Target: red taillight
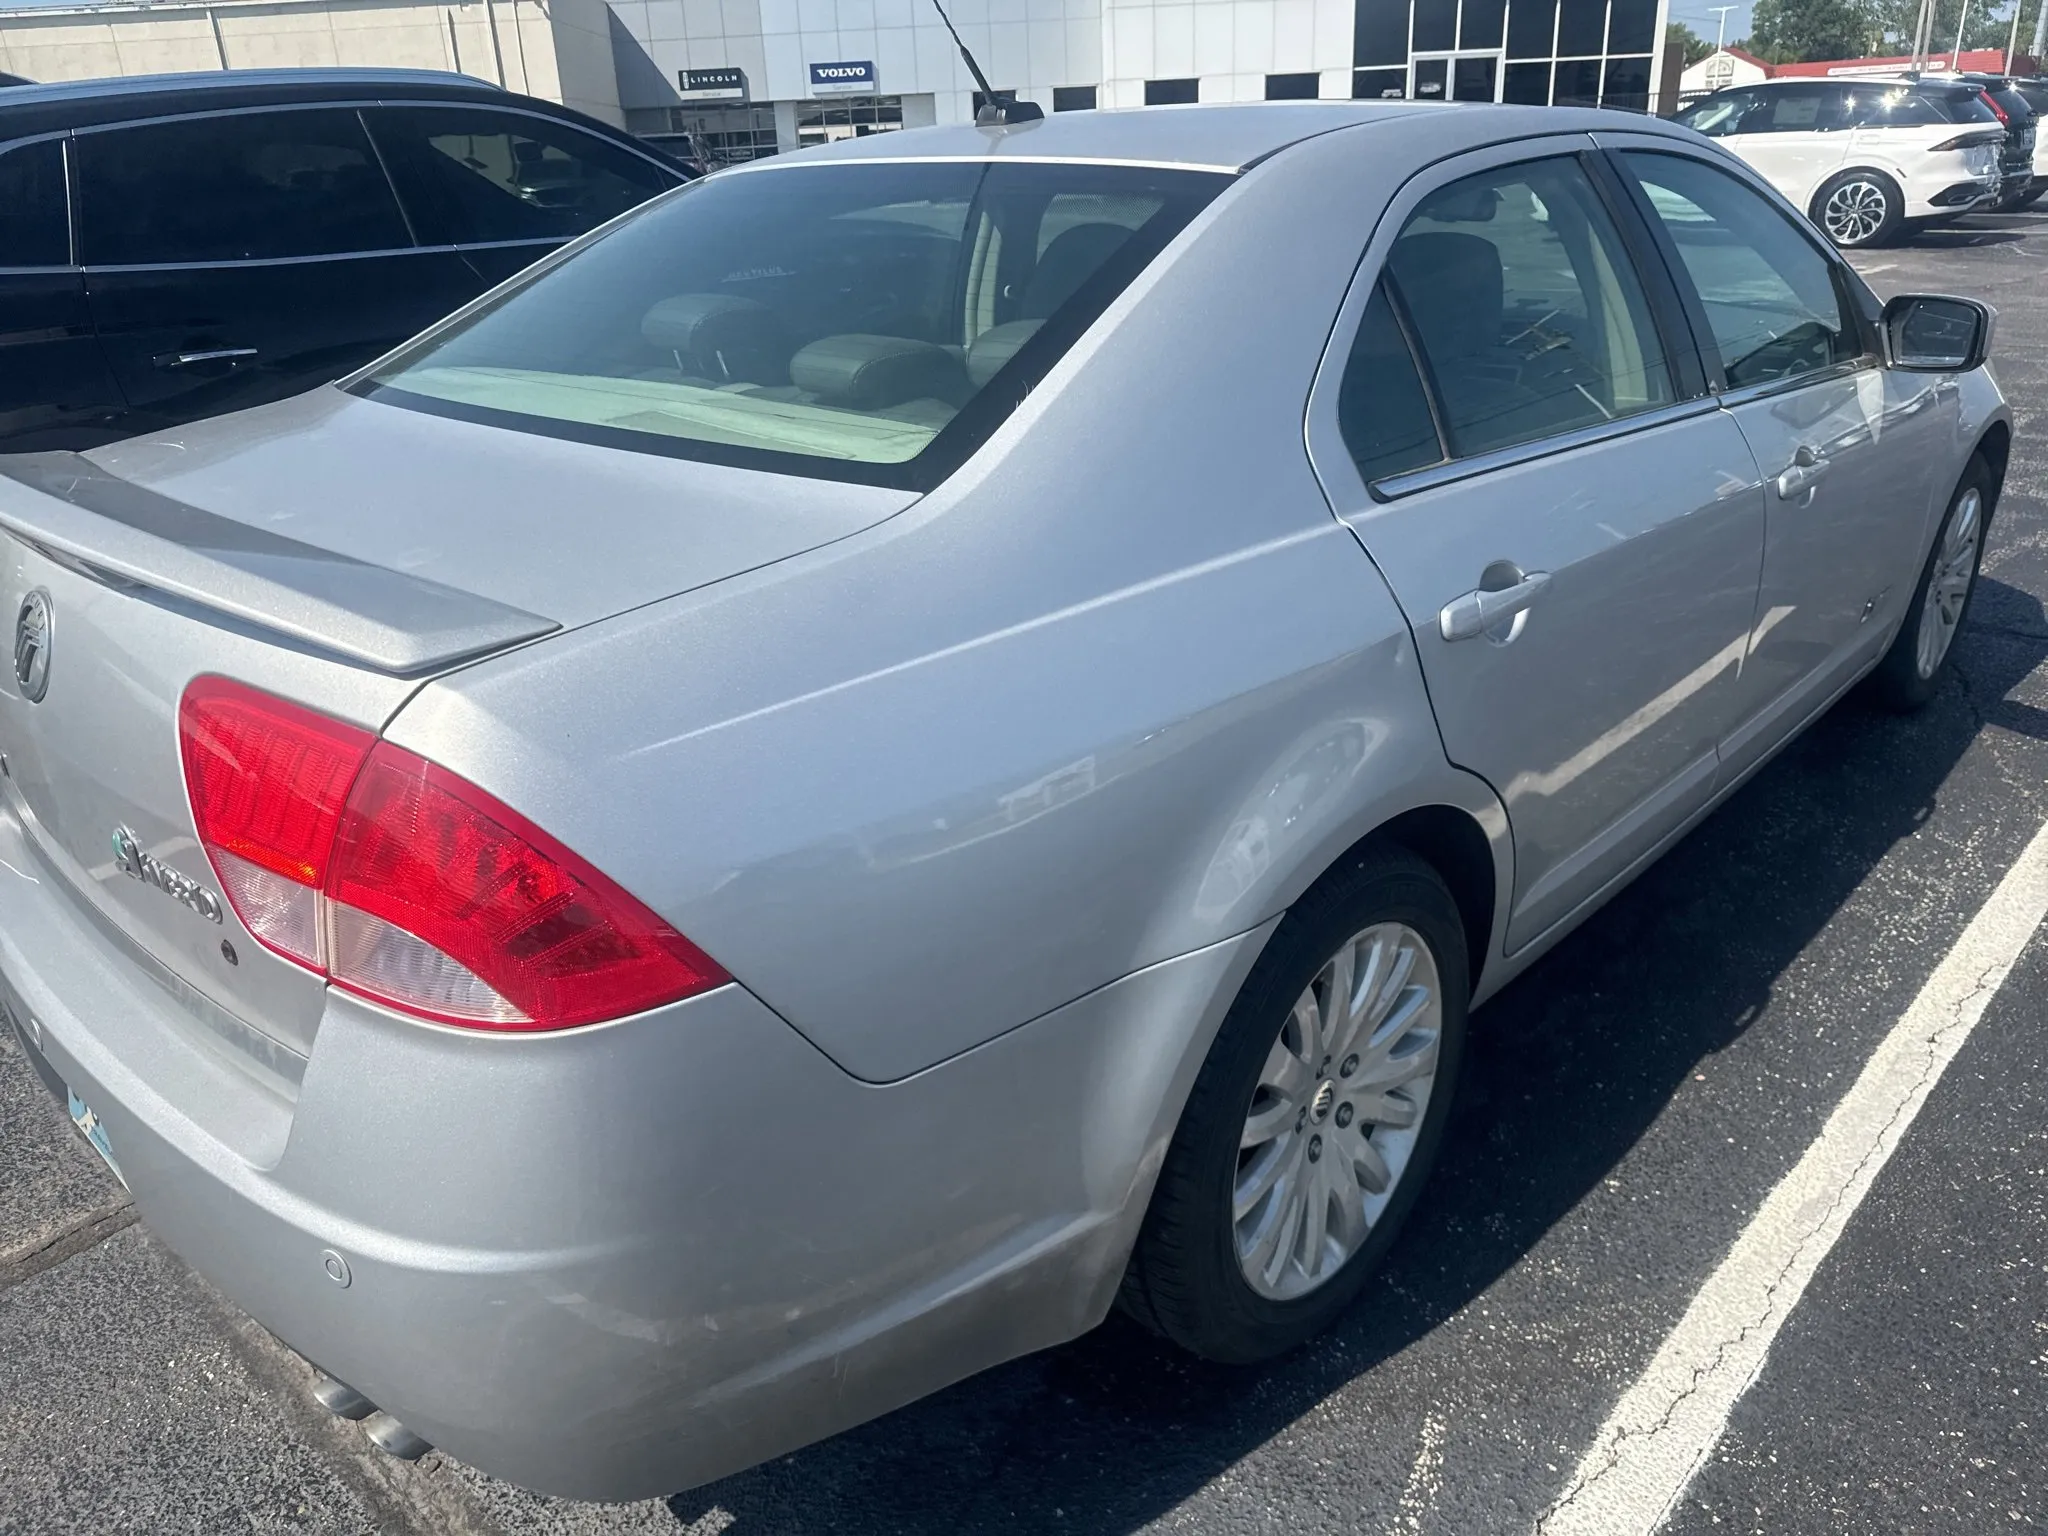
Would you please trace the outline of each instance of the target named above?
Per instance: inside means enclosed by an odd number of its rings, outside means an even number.
[[[181,746],[197,831],[236,913],[260,942],[353,991],[423,1017],[475,1027],[528,1030],[570,1027],[643,1011],[726,982],[724,971],[637,900],[535,826],[455,774],[355,727],[224,679],[202,678],[189,687],[180,708]]]
[[[2010,121],[2008,113],[1988,92],[1979,91],[1980,98],[1994,113],[2001,124],[2009,127]]]

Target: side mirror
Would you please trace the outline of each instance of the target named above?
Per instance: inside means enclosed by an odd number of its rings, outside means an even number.
[[[1902,370],[1944,372],[1967,371],[1982,365],[1989,354],[1994,324],[1994,312],[1982,302],[1958,297],[1931,295],[1902,295],[1885,304],[1881,320],[1889,366]]]

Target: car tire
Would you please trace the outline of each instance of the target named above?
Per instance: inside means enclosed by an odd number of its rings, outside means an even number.
[[[1871,692],[1881,705],[1899,714],[1919,710],[1935,696],[1953,653],[1954,640],[1968,614],[1998,488],[1997,479],[1981,455],[1972,455],[1952,496],[1916,584],[1901,629],[1870,678]]]
[[[1903,196],[1895,181],[1876,170],[1851,170],[1832,177],[1816,193],[1809,211],[1814,222],[1836,246],[1846,249],[1873,248],[1896,238],[1905,222]]]
[[[1353,857],[1321,880],[1282,920],[1240,990],[1197,1078],[1165,1160],[1122,1287],[1119,1303],[1142,1324],[1197,1356],[1223,1363],[1252,1363],[1290,1351],[1324,1328],[1354,1300],[1390,1248],[1430,1171],[1448,1118],[1463,1050],[1470,984],[1466,938],[1457,906],[1436,870],[1410,852],[1390,846]],[[1321,1010],[1341,991],[1364,1002],[1356,1009]],[[1348,952],[1352,987],[1330,986]],[[1320,1196],[1322,1216],[1293,1219],[1286,1202],[1312,1213]],[[1297,1065],[1273,1071],[1284,1051]],[[1274,1125],[1278,1133],[1243,1144]],[[1284,1075],[1293,1096],[1274,1086]]]

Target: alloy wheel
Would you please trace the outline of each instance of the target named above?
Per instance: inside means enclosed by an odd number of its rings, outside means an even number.
[[[1982,495],[1977,486],[1966,487],[1949,522],[1927,583],[1917,639],[1916,664],[1920,678],[1931,678],[1946,656],[1963,616],[1975,572],[1982,527]]]
[[[1243,1125],[1231,1199],[1234,1240],[1242,1276],[1257,1294],[1289,1301],[1322,1286],[1358,1250],[1389,1203],[1411,1160],[1435,1081],[1441,1045],[1443,993],[1434,955],[1420,933],[1400,923],[1381,923],[1353,935],[1326,961],[1292,1007],[1262,1067]]]
[[[1869,180],[1851,180],[1833,189],[1825,201],[1822,212],[1822,224],[1831,239],[1841,245],[1858,245],[1874,237],[1885,221],[1888,213],[1888,197],[1883,187]]]

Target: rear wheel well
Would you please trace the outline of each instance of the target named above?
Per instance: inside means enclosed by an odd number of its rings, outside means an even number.
[[[1467,812],[1448,805],[1429,805],[1401,813],[1350,848],[1331,867],[1331,871],[1346,867],[1377,844],[1394,844],[1424,860],[1438,873],[1450,891],[1466,935],[1471,983],[1476,987],[1489,951],[1494,912],[1496,871],[1491,846],[1480,824]]]

